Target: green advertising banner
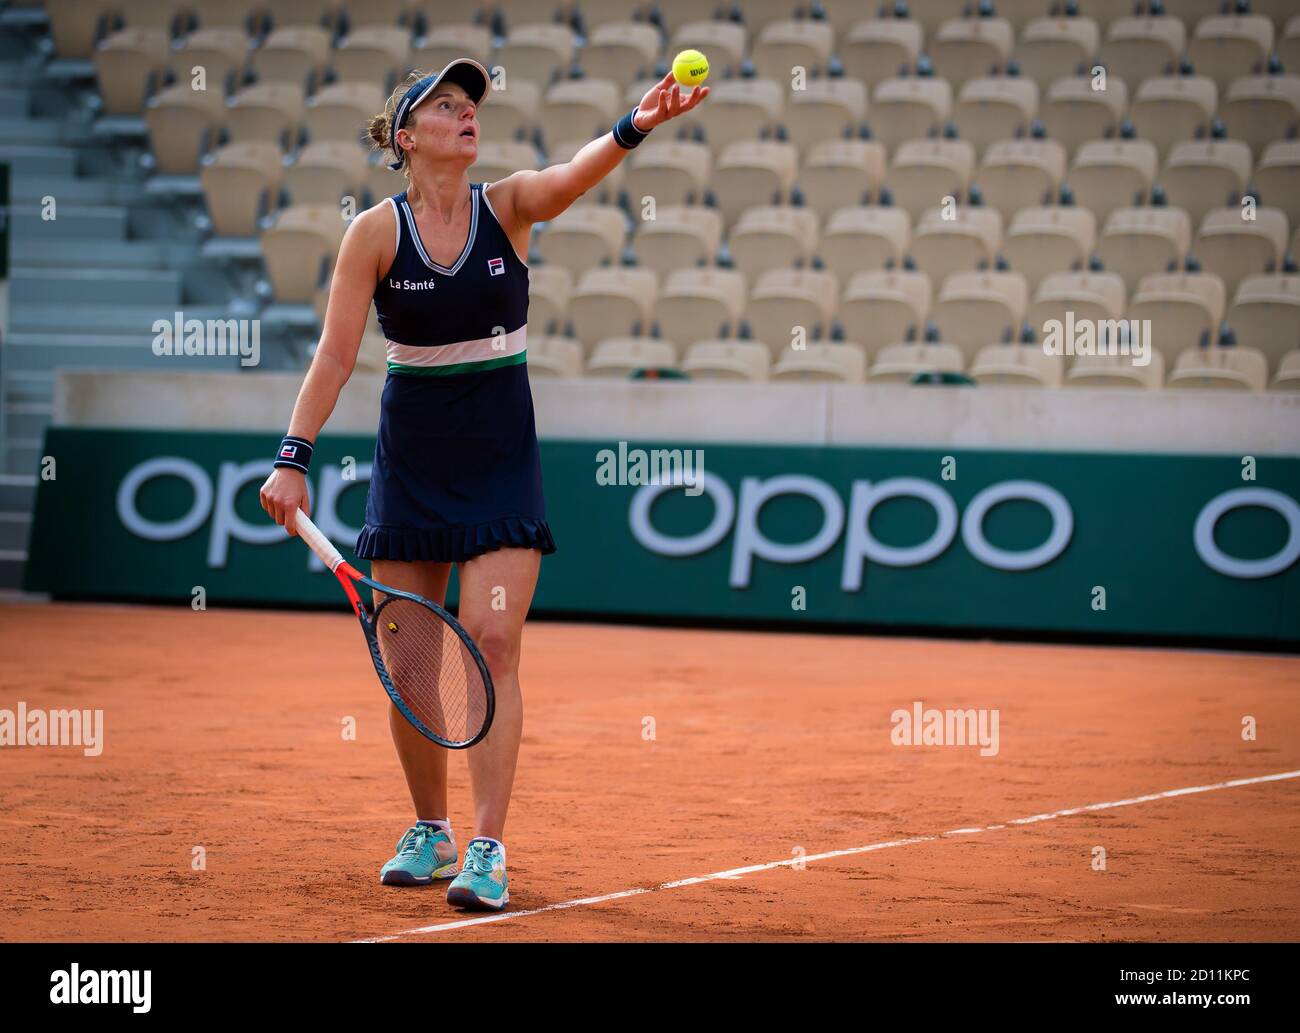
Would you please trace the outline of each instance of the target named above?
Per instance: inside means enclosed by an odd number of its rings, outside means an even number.
[[[534,610],[578,614],[842,624],[1300,641],[1300,459],[788,446],[708,445],[698,451],[646,443],[547,441],[542,444],[548,515],[560,550],[544,561]],[[188,600],[201,586],[208,603],[343,604],[336,585],[303,546],[268,521],[258,505],[257,491],[270,468],[267,435],[51,428],[45,445],[54,473],[39,486],[26,588],[61,597]],[[312,466],[313,517],[349,556],[363,517],[373,437],[322,437]]]

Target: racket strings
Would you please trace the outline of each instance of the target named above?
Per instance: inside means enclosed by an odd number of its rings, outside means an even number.
[[[398,597],[388,597],[375,613],[376,635],[385,670],[395,691],[419,722],[436,735],[451,742],[464,743],[478,734],[487,717],[487,691],[476,661],[460,637],[434,610],[415,601]]]

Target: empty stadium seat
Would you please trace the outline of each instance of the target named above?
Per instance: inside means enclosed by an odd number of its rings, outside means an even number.
[[[230,139],[235,142],[251,142],[258,141],[272,143],[283,150],[296,145],[305,112],[305,95],[302,85],[270,82],[253,84],[242,89],[227,101],[224,123]]]
[[[677,355],[673,344],[665,340],[647,337],[625,337],[599,341],[587,363],[587,375],[612,378],[625,378],[640,370],[651,369],[672,369],[677,367]]]
[[[633,267],[610,266],[590,269],[581,276],[569,300],[566,322],[572,324],[574,336],[587,348],[604,339],[634,335],[647,330],[657,291],[657,277],[652,270]]]
[[[582,53],[582,63],[585,74],[593,78],[614,81],[621,87],[626,87],[640,76],[653,69],[654,60],[660,45],[659,32],[651,23],[622,21],[601,24],[592,31]]]
[[[917,269],[927,274],[934,283],[941,283],[954,272],[969,271],[991,266],[1002,244],[1003,225],[1000,214],[994,209],[968,205],[958,205],[952,208],[937,206],[923,213],[918,223],[909,251]]]
[[[626,170],[625,182],[634,209],[639,209],[645,196],[654,197],[657,207],[700,203],[712,171],[710,148],[698,142],[675,140],[669,137],[657,142],[653,136],[632,152],[622,165]]]
[[[562,80],[547,88],[538,117],[546,147],[562,140],[581,139],[585,141],[604,134],[619,116],[620,92],[618,84],[612,81],[586,78],[578,80]]]
[[[1171,363],[1185,349],[1209,342],[1222,321],[1226,295],[1223,279],[1211,273],[1175,273],[1151,273],[1141,279],[1126,311],[1127,320],[1151,320],[1151,344]]]
[[[837,140],[848,130],[862,123],[867,110],[867,88],[860,80],[840,78],[821,78],[808,81],[803,88],[790,91],[783,122],[788,139],[802,151],[828,140]]]
[[[856,206],[843,208],[831,214],[816,249],[826,268],[844,280],[863,270],[883,268],[890,263],[900,263],[909,246],[911,231],[907,212],[897,208]]]
[[[806,343],[813,340],[820,330],[825,336],[838,294],[838,284],[834,275],[823,271],[788,269],[776,269],[763,274],[754,285],[744,314],[750,324],[753,338],[767,344],[775,358],[791,348],[798,327]]]
[[[1195,23],[1193,37],[1187,45],[1186,52],[1198,74],[1210,77],[1221,90],[1226,89],[1233,79],[1250,74],[1262,64],[1273,49],[1274,29],[1271,21],[1262,15],[1242,14],[1205,17]]]
[[[819,240],[816,214],[807,208],[787,206],[755,206],[745,210],[730,234],[728,244],[733,263],[751,282],[756,282],[761,275],[769,270],[803,264],[811,258]]]
[[[260,83],[284,83],[300,86],[306,91],[312,90],[321,80],[329,61],[331,52],[329,31],[318,26],[293,25],[273,30],[250,57],[250,63]]]
[[[1122,79],[1107,80],[1106,90],[1095,90],[1091,75],[1059,79],[1053,82],[1040,109],[1040,118],[1048,135],[1072,154],[1086,142],[1111,136],[1116,132],[1127,106],[1129,90]]]
[[[870,90],[886,79],[899,75],[901,70],[913,66],[921,50],[923,35],[920,23],[907,19],[878,18],[856,22],[839,45],[839,54],[847,76],[861,80]]]
[[[230,28],[208,28],[196,30],[179,42],[171,60],[171,66],[180,83],[189,84],[194,81],[195,69],[203,68],[206,89],[221,97],[237,88],[247,65],[250,49],[250,38],[241,30]]]
[[[1255,169],[1253,183],[1257,189],[1262,203],[1283,209],[1292,227],[1300,227],[1300,140],[1280,140],[1267,145]]]
[[[1174,144],[1195,138],[1203,132],[1217,109],[1219,91],[1212,80],[1205,76],[1155,76],[1145,79],[1138,88],[1128,115],[1139,137],[1152,143],[1163,158]]]
[[[753,45],[751,59],[759,75],[779,80],[788,80],[794,67],[803,67],[809,77],[824,72],[831,53],[834,37],[834,29],[824,22],[804,18],[770,22],[761,28]]]
[[[141,112],[151,88],[157,84],[171,61],[167,35],[157,29],[123,29],[107,37],[98,44],[92,58],[104,111],[108,115],[136,115]]]
[[[1169,204],[1186,210],[1194,225],[1198,225],[1210,210],[1226,205],[1239,204],[1251,173],[1251,155],[1249,147],[1240,140],[1220,139],[1187,141],[1174,145],[1158,178]]]
[[[930,39],[927,49],[936,73],[942,76],[958,91],[966,81],[978,77],[997,74],[1003,71],[1014,41],[1014,30],[1007,20],[995,17],[953,18],[944,22]]]
[[[857,383],[863,381],[867,365],[867,355],[860,346],[850,343],[808,343],[804,349],[786,349],[771,370],[771,379],[775,381],[803,381],[849,383]]]
[[[626,219],[621,209],[611,206],[589,205],[572,207],[548,223],[546,229],[538,235],[537,248],[544,261],[566,266],[577,276],[596,266],[613,261],[620,252],[626,232]]]
[[[1168,376],[1166,387],[1172,389],[1212,389],[1263,392],[1267,383],[1267,363],[1262,353],[1253,348],[1233,347],[1198,347],[1187,349],[1178,356],[1173,370]]]
[[[1269,386],[1273,390],[1300,391],[1300,348],[1288,353],[1282,358],[1278,370]]]
[[[192,174],[198,169],[200,157],[212,147],[225,116],[225,109],[221,89],[193,90],[188,79],[165,89],[148,100],[144,114],[145,121],[149,128],[150,146],[155,158],[157,171],[166,174]]]
[[[1112,80],[1122,80],[1132,89],[1136,89],[1141,80],[1154,75],[1167,74],[1186,47],[1187,28],[1181,19],[1168,16],[1139,16],[1118,19],[1110,24],[1099,52],[1099,60],[1107,67],[1108,89]]]
[[[1254,347],[1264,354],[1271,368],[1276,369],[1284,356],[1300,346],[1300,274],[1257,274],[1242,278],[1226,316],[1240,346]]]
[[[332,70],[339,81],[377,83],[389,92],[395,83],[410,69],[413,60],[410,31],[394,24],[383,25],[365,25],[355,28],[340,40],[332,56]]]
[[[779,82],[769,79],[731,79],[712,84],[708,101],[684,117],[697,122],[703,127],[709,145],[716,155],[737,142],[756,142],[762,130],[772,127],[781,121],[784,104],[784,90]]]
[[[258,220],[275,210],[284,171],[282,153],[277,145],[263,141],[231,143],[215,151],[204,162],[199,175],[214,233],[219,236],[251,237],[259,231]]]
[[[338,204],[343,197],[359,198],[367,169],[366,152],[354,143],[332,141],[311,143],[299,153],[295,161],[285,172],[284,187],[292,204]]]
[[[961,138],[968,141],[980,152],[996,141],[1026,135],[1038,108],[1039,90],[1033,80],[1000,76],[969,79],[961,88],[953,119]]]
[[[275,300],[284,303],[310,303],[317,288],[327,280],[347,225],[336,205],[297,205],[281,210],[273,226],[261,236],[261,245],[265,267]]]
[[[516,139],[521,132],[526,132],[534,126],[541,103],[542,87],[526,79],[510,79],[506,89],[495,89],[489,102],[483,104],[477,113],[480,126],[481,140],[507,141]]]
[[[1117,208],[1143,204],[1147,201],[1157,171],[1158,155],[1155,146],[1146,140],[1111,139],[1090,141],[1079,147],[1068,175],[1068,181],[1077,205],[1090,209],[1101,224]]]
[[[1245,76],[1232,82],[1218,112],[1230,137],[1242,140],[1249,144],[1254,154],[1259,154],[1269,143],[1295,135],[1300,119],[1300,75]]]
[[[639,264],[651,269],[661,276],[682,268],[712,263],[721,243],[723,227],[721,214],[714,208],[683,205],[657,207],[655,219],[638,222],[632,248]]]
[[[1036,344],[992,344],[979,349],[970,368],[970,377],[981,385],[1044,387],[1061,387],[1064,373],[1063,356],[1045,353],[1042,347]]]
[[[1205,271],[1217,273],[1223,280],[1229,295],[1234,293],[1239,283],[1248,275],[1272,271],[1278,267],[1287,245],[1288,226],[1285,214],[1280,209],[1259,205],[1252,220],[1244,218],[1242,205],[1231,205],[1210,211],[1203,220],[1194,245],[1196,255]]]
[[[303,114],[303,120],[310,138],[314,142],[333,141],[359,143],[364,137],[368,142],[367,125],[374,113],[383,109],[386,98],[382,90],[374,83],[348,82],[332,84],[321,89],[307,101]]]
[[[1150,362],[1144,366],[1135,365],[1131,356],[1115,354],[1077,356],[1067,370],[1064,383],[1069,387],[1129,388],[1144,390],[1161,390],[1164,383],[1165,360],[1161,352],[1153,349],[1150,354]]]
[[[876,85],[870,110],[869,122],[875,137],[891,149],[908,140],[925,137],[933,130],[938,130],[950,116],[952,107],[952,87],[945,79],[925,77],[896,77],[883,80]]]
[[[798,183],[805,197],[805,203],[824,220],[841,208],[865,204],[883,180],[885,165],[885,148],[877,141],[847,139],[824,141],[815,145],[807,152],[803,168],[798,175]]]
[[[530,379],[545,378],[580,378],[583,374],[583,355],[581,345],[574,339],[557,335],[529,334],[527,346],[527,358]]]
[[[883,347],[869,371],[869,381],[909,383],[917,376],[936,373],[961,373],[965,367],[962,350],[953,344],[937,342],[933,343],[893,343]]]
[[[730,335],[736,331],[745,305],[746,282],[743,275],[735,270],[716,268],[681,269],[669,274],[661,287],[655,315],[663,337],[684,347],[700,339]]]
[[[1035,290],[1043,278],[1052,273],[1084,268],[1095,242],[1096,222],[1094,214],[1088,208],[1053,206],[1020,209],[1013,219],[1002,247],[1003,254],[1011,269],[1024,274],[1030,292]]]
[[[931,318],[938,327],[944,341],[960,347],[967,358],[971,358],[979,347],[1004,340],[1018,332],[1028,304],[1028,290],[1026,278],[1018,272],[977,271],[953,273],[943,283]]]
[[[1055,320],[1065,325],[1068,313],[1073,313],[1076,320],[1102,321],[1119,318],[1123,313],[1127,294],[1123,279],[1114,272],[1071,271],[1048,274],[1039,284],[1026,318],[1040,338],[1045,335],[1047,322]]]
[[[1088,17],[1040,17],[1031,21],[1024,27],[1013,53],[1022,77],[1035,83],[1040,91],[1046,91],[1054,81],[1064,75],[1081,75],[1089,72],[1100,41],[1100,31],[1096,21]]]
[[[572,271],[563,266],[538,263],[531,265],[529,271],[529,324],[547,332],[552,323],[562,323],[567,313],[569,300],[573,292],[575,281]]]
[[[979,188],[985,205],[998,211],[1008,223],[1018,208],[1054,203],[1067,166],[1065,149],[1059,142],[1049,139],[1019,139],[999,141],[988,148],[973,181]]]
[[[857,273],[846,287],[836,313],[837,321],[843,325],[848,338],[864,345],[870,351],[888,344],[918,338],[930,311],[933,291],[931,278],[923,272],[904,270],[881,270]]]
[[[509,29],[501,45],[494,54],[494,63],[506,69],[505,89],[497,92],[509,93],[519,81],[531,81],[543,89],[572,61],[576,46],[575,34],[569,26],[559,23],[541,22],[522,25]]]
[[[712,186],[718,200],[719,208],[727,225],[733,224],[743,210],[756,205],[772,205],[786,202],[795,180],[797,157],[794,145],[774,140],[750,140],[733,143],[723,151],[716,164],[712,178]]]
[[[897,148],[893,161],[885,177],[884,186],[890,190],[894,205],[904,210],[914,219],[930,208],[943,203],[945,198],[960,200],[968,189],[975,166],[975,149],[969,141],[958,139],[920,139],[906,141]]]
[[[1123,279],[1128,290],[1134,289],[1141,277],[1149,273],[1166,271],[1172,266],[1181,266],[1191,243],[1191,221],[1182,209],[1163,207],[1130,207],[1114,210],[1107,219],[1096,250],[1106,270],[1118,273]]]
[[[416,40],[412,63],[425,68],[441,69],[454,60],[463,57],[469,57],[487,66],[490,58],[492,37],[490,29],[485,25],[467,23],[439,24],[430,25],[424,38]],[[493,106],[498,102],[495,96],[492,100]]]
[[[758,342],[726,339],[722,340],[703,340],[688,346],[681,368],[693,379],[762,382],[770,378],[771,357],[768,347]]]

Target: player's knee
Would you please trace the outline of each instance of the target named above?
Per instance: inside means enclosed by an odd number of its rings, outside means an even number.
[[[489,626],[471,633],[491,673],[496,677],[517,672],[520,650],[518,636],[511,634],[507,629]]]

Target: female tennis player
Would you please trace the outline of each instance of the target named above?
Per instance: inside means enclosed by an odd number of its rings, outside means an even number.
[[[459,619],[479,646],[495,685],[497,714],[487,737],[467,752],[475,808],[474,833],[460,867],[447,804],[447,753],[417,732],[392,706],[389,724],[418,819],[398,840],[396,855],[380,869],[383,884],[412,887],[451,877],[447,900],[456,906],[499,910],[508,903],[504,830],[522,728],[522,702],[518,676],[522,631],[544,555],[556,549],[545,515],[538,445],[526,364],[529,238],[533,224],[554,219],[612,171],[653,128],[696,107],[710,92],[701,86],[684,97],[671,74],[652,86],[635,108],[566,163],[518,172],[491,184],[470,183],[468,172],[478,152],[478,109],[490,96],[489,74],[474,60],[458,59],[436,74],[413,73],[369,125],[373,144],[390,152],[409,187],[356,217],[344,235],[331,284],[324,330],[261,498],[264,509],[291,533],[296,509],[309,513],[306,480],[312,447],[352,373],[372,300],[387,342],[388,366],[365,519],[355,553],[371,562],[373,579],[443,603],[452,564],[459,568]]]

